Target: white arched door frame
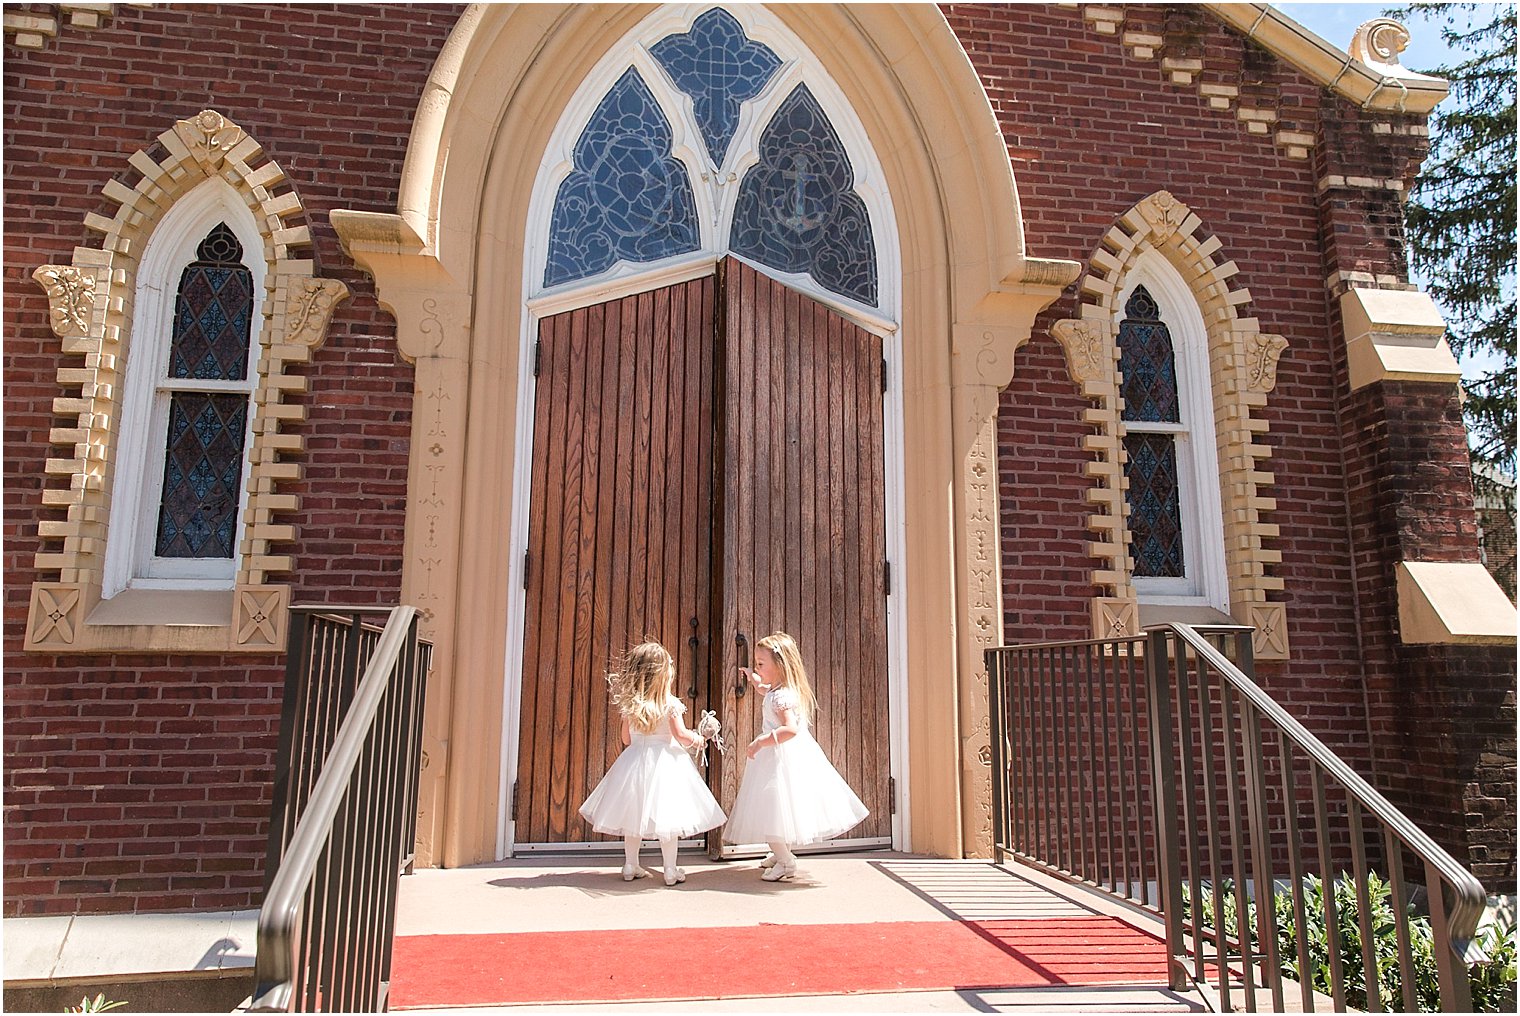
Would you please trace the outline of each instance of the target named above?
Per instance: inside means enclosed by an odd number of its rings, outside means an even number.
[[[899,576],[906,569],[903,439],[902,361],[901,256],[896,219],[882,166],[861,122],[839,87],[804,43],[759,4],[723,8],[739,22],[747,37],[771,48],[784,62],[760,94],[745,104],[722,166],[714,170],[695,126],[692,100],[672,83],[647,50],[662,38],[687,31],[714,4],[673,4],[660,7],[606,53],[578,87],[550,137],[529,202],[521,292],[525,293],[519,350],[515,462],[522,463],[513,479],[510,544],[527,546],[536,383],[531,362],[541,318],[711,274],[726,251],[740,182],[758,159],[759,136],[796,85],[807,84],[847,150],[856,179],[852,190],[862,198],[870,218],[877,256],[878,306],[871,307],[823,288],[808,275],[781,272],[745,257],[740,260],[881,336],[889,367],[884,404],[885,510],[888,554]],[[632,65],[654,96],[672,131],[672,153],[687,170],[696,203],[702,249],[649,264],[619,262],[599,276],[551,287],[542,285],[549,242],[549,224],[558,187],[571,172],[573,148],[604,95]],[[504,669],[497,857],[510,856],[516,846],[510,804],[518,762],[525,614],[524,563],[519,555],[507,563],[512,572]],[[887,601],[891,775],[901,792],[893,819],[893,846],[911,850],[907,768],[907,629],[904,597],[896,592]]]

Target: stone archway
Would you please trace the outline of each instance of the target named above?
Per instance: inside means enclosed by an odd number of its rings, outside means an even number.
[[[507,526],[495,525],[525,453],[514,399],[524,358],[520,347],[525,217],[537,164],[521,154],[542,152],[561,111],[592,65],[643,17],[649,8],[566,5],[476,5],[466,10],[439,57],[417,112],[395,213],[334,211],[330,217],[350,255],[375,278],[378,299],[398,318],[398,345],[417,370],[403,589],[406,600],[423,608],[437,652],[429,699],[417,849],[421,862],[450,867],[500,857],[502,666],[512,547]],[[909,649],[907,676],[908,829],[913,850],[951,856],[990,851],[989,788],[981,750],[987,740],[983,649],[998,639],[1001,618],[994,435],[997,396],[1012,376],[1014,352],[1029,336],[1034,316],[1077,276],[1077,263],[1028,258],[1014,182],[1001,131],[973,69],[943,16],[932,5],[848,6],[778,6],[773,12],[827,67],[880,152],[897,213],[902,252],[904,354],[903,435],[905,524],[913,535],[902,570]]]

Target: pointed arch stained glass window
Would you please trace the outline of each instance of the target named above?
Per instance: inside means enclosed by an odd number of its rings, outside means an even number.
[[[1126,475],[1130,483],[1126,494],[1130,510],[1131,551],[1137,577],[1181,577],[1185,575],[1183,534],[1175,437],[1170,433],[1127,433],[1124,440],[1127,458]]]
[[[246,376],[252,309],[252,277],[248,268],[241,264],[243,249],[227,225],[219,224],[202,240],[197,251],[197,260],[183,270],[176,303],[170,362],[170,377],[206,380],[240,380]]]
[[[1184,536],[1177,450],[1178,428],[1151,430],[1152,425],[1179,424],[1181,411],[1175,353],[1169,330],[1161,318],[1159,305],[1144,286],[1137,286],[1127,301],[1119,332],[1124,405],[1122,417],[1128,425],[1125,437],[1127,496],[1130,513],[1131,550],[1136,577],[1176,578],[1185,576]]]
[[[572,172],[559,186],[551,216],[549,249],[543,284],[551,286],[601,274],[619,261],[648,262],[699,249],[700,239],[693,191],[684,166],[671,155],[672,130],[642,77],[631,66],[602,99],[574,147]]]
[[[1175,354],[1169,330],[1161,319],[1158,304],[1144,286],[1137,286],[1125,305],[1125,316],[1120,325],[1121,370],[1124,382],[1123,396],[1126,401],[1122,419],[1151,422],[1178,422],[1180,418]]]
[[[181,384],[168,391],[168,428],[154,554],[166,558],[231,558],[234,553],[236,517],[240,498],[249,397],[246,391],[210,387],[218,383],[247,381],[253,304],[252,272],[242,263],[243,247],[224,222],[213,228],[198,246],[197,259],[182,271],[176,300],[167,373],[170,381],[206,382],[209,390],[193,391]]]
[[[738,21],[726,11],[716,7],[697,18],[687,33],[668,36],[650,48],[650,53],[682,91],[692,98],[696,121],[714,165],[722,165],[736,131],[742,104],[760,94],[782,62],[766,45],[748,39]]]
[[[874,239],[865,202],[853,191],[854,173],[845,148],[817,100],[805,85],[798,85],[781,105],[760,137],[758,163],[747,172],[741,184],[730,240],[730,250],[787,273],[809,273],[820,286],[873,307],[877,302],[878,283]]]

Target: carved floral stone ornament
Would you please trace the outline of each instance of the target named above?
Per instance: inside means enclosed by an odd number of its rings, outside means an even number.
[[[231,150],[246,136],[242,129],[228,120],[219,112],[207,109],[202,111],[193,118],[178,123],[199,134],[199,143],[210,151],[224,153]]]
[[[1407,28],[1399,22],[1388,18],[1378,18],[1366,22],[1359,26],[1354,35],[1350,47],[1350,56],[1376,69],[1402,69],[1399,55],[1407,46],[1411,37]]]
[[[1052,330],[1065,349],[1070,372],[1076,381],[1083,382],[1106,379],[1112,372],[1112,352],[1113,340],[1108,328],[1087,320],[1064,320],[1054,323]]]
[[[93,275],[87,274],[72,266],[45,265],[33,271],[33,277],[46,291],[49,299],[50,325],[56,335],[63,338],[88,335],[95,306],[95,280]]]
[[[325,338],[330,317],[335,306],[349,295],[346,285],[336,280],[312,278],[302,280],[291,294],[289,315],[290,319],[288,341],[309,346],[317,345]]]
[[[1248,388],[1255,391],[1270,392],[1275,388],[1278,359],[1289,344],[1282,336],[1256,333],[1252,335],[1247,344],[1248,368]]]
[[[1153,236],[1158,240],[1165,240],[1172,236],[1188,214],[1188,210],[1171,194],[1165,190],[1156,192],[1138,205],[1141,214],[1150,225]]]

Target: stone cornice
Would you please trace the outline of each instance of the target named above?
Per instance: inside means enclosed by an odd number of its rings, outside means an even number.
[[[1415,73],[1398,65],[1396,52],[1388,62],[1365,62],[1321,38],[1268,4],[1236,3],[1204,3],[1205,9],[1305,74],[1363,108],[1400,113],[1428,114],[1449,92],[1446,80]]]

